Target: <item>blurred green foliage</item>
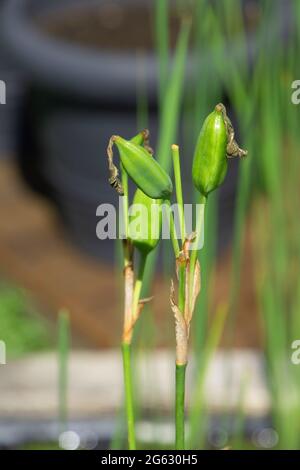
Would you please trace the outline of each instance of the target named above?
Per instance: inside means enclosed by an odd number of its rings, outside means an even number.
[[[240,300],[241,280],[245,278],[243,259],[254,266],[254,275],[248,282],[254,285],[254,294],[259,316],[260,338],[265,359],[265,375],[271,398],[271,418],[279,438],[277,449],[300,449],[300,368],[291,363],[292,341],[300,338],[300,134],[299,129],[300,107],[292,103],[292,82],[300,78],[299,58],[300,44],[300,0],[221,1],[205,0],[177,1],[181,14],[193,18],[189,60],[186,53],[186,36],[181,36],[183,47],[177,49],[177,60],[169,78],[173,85],[166,87],[170,54],[167,29],[170,2],[157,0],[155,37],[159,63],[160,133],[157,156],[166,169],[171,167],[170,146],[174,141],[179,122],[183,123],[184,132],[181,153],[185,168],[191,168],[191,156],[186,149],[192,149],[204,119],[218,102],[225,101],[230,115],[238,125],[239,141],[248,151],[248,158],[239,164],[235,198],[233,232],[231,243],[230,287],[226,303],[228,314],[225,340],[228,347],[232,346],[239,314],[243,304]],[[220,289],[213,276],[217,259],[217,243],[222,234],[219,218],[219,200],[223,193],[218,192],[207,202],[205,226],[205,245],[200,255],[202,278],[202,287],[191,331],[195,356],[194,382],[195,386],[189,419],[192,430],[190,444],[193,449],[206,447],[208,411],[203,400],[203,385],[208,363],[218,345],[218,340],[211,343],[210,339],[219,322],[212,302]],[[243,408],[243,398],[247,392],[248,382],[240,387],[241,402],[236,412],[236,435],[233,446],[253,448],[253,444],[245,444],[243,437],[246,419]],[[183,68],[192,58],[194,71],[184,90],[184,101],[181,107]],[[232,371],[229,367],[223,371],[230,383]],[[152,345],[155,346],[155,329],[155,325],[151,330]],[[246,230],[251,240],[251,247],[245,245]],[[147,336],[143,334],[139,339],[141,345]],[[209,322],[209,312],[214,314]]]
[[[25,354],[45,350],[54,345],[53,338],[49,329],[49,324],[35,312],[26,296],[25,292],[20,289],[10,286],[1,284],[0,287],[0,340],[4,341],[6,346],[7,359],[13,359],[21,357]]]

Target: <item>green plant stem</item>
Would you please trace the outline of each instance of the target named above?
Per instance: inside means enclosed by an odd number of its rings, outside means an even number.
[[[128,297],[126,301],[126,295],[130,295],[130,291],[132,294],[133,285],[131,282],[131,278],[130,274],[132,271],[132,260],[133,254],[128,240],[125,240],[124,247],[124,261],[125,283],[125,317],[122,349],[124,381],[125,395],[125,404],[127,424],[127,428],[128,444],[129,450],[136,450],[135,427],[134,411],[133,390],[131,359],[131,334],[129,334],[127,341],[125,333],[128,326],[126,319],[129,312],[132,318],[134,310],[133,309],[133,301],[132,306],[128,312],[126,305],[128,305]],[[128,273],[129,277],[125,274]]]
[[[175,408],[175,440],[176,450],[185,450],[185,382],[186,364],[180,365],[176,365],[176,377]]]
[[[174,173],[176,190],[176,196],[177,200],[179,217],[181,234],[182,243],[184,243],[186,230],[185,229],[184,206],[182,190],[181,172],[179,147],[176,145],[172,145],[172,153]]]
[[[131,345],[127,343],[123,342],[122,345],[123,367],[124,378],[125,392],[125,401],[127,421],[128,440],[128,444],[129,450],[136,450],[135,424],[134,414],[133,393],[132,371],[131,368]]]
[[[176,450],[183,450],[185,447],[185,378],[186,364],[176,364],[175,389],[175,444]],[[172,153],[174,173],[176,189],[176,194],[178,209],[182,244],[184,243],[185,237],[185,231],[184,208],[182,190],[180,160],[179,147],[176,145],[172,145]],[[185,305],[185,276],[186,264],[185,260],[179,260],[178,271],[178,307],[182,315],[184,315]],[[179,252],[176,244],[173,243],[176,258],[178,258]],[[172,213],[170,210],[170,226],[172,217],[174,227],[174,222]]]
[[[184,431],[185,423],[185,376],[186,364],[176,364],[175,389],[175,444],[176,450],[183,450],[185,447],[185,435]],[[185,302],[185,262],[181,262],[178,267],[178,307],[181,313],[184,314]]]
[[[145,269],[147,258],[147,254],[141,253],[140,256],[138,270],[134,288],[133,299],[133,310],[132,308],[133,315],[136,315],[137,310],[143,285],[143,281],[144,277]]]
[[[176,46],[172,71],[168,84],[163,102],[163,105],[160,114],[160,121],[159,136],[157,154],[159,162],[167,171],[170,167],[171,162],[169,156],[169,151],[171,146],[175,139],[179,118],[179,112],[182,98],[185,73],[185,66],[188,53],[188,48],[191,25],[191,22],[187,20],[183,20],[182,22],[178,39]]]
[[[176,364],[176,374],[175,397],[175,442],[176,450],[183,450],[185,447],[185,375],[187,364]],[[186,298],[185,297],[185,274],[186,264],[184,261],[179,264],[178,271],[179,284],[178,299],[178,306],[181,313],[184,314]],[[174,173],[177,174],[177,185],[180,179],[179,155],[176,155],[176,149],[173,145],[173,155]],[[192,251],[191,260],[191,286],[193,283],[193,276],[199,250],[196,249]],[[196,233],[196,244],[200,238],[202,227],[202,216],[197,218]],[[183,207],[183,201],[180,195],[181,191],[181,183],[177,190],[176,188],[178,204],[180,205],[180,200],[182,203],[182,209]],[[200,204],[206,204],[206,198],[200,197]]]
[[[201,267],[201,275],[203,281],[201,285],[201,293],[195,307],[195,326],[193,329],[193,334],[195,351],[195,355],[197,359],[197,364],[201,364],[202,360],[202,353],[206,339],[206,333],[208,326],[208,310],[210,294],[209,293],[209,287],[214,269],[216,254],[217,236],[218,232],[217,227],[218,195],[218,191],[214,191],[210,196],[205,209],[205,226],[204,230],[205,246],[205,250],[200,250],[199,256],[199,260]]]
[[[149,118],[148,113],[148,107],[147,84],[146,59],[146,55],[144,51],[138,51],[137,56],[137,110],[136,114],[137,118],[137,129],[144,129],[148,127]]]
[[[68,367],[69,345],[69,328],[70,330],[69,321],[69,314],[66,310],[62,310],[59,312],[58,325],[58,349],[59,355],[58,359],[59,363],[59,419],[61,428],[61,432],[65,431],[67,427],[67,421],[68,417],[67,408],[67,399],[68,377]]]
[[[190,260],[190,274],[191,284],[193,281],[194,270],[195,268],[196,262],[198,258],[199,250],[195,249],[191,251]],[[201,235],[203,229],[204,213],[197,217],[196,230],[195,229],[196,234],[196,237],[194,243],[197,245],[200,239]],[[202,204],[204,206],[201,209],[205,210],[207,199],[208,198],[202,195],[201,194],[198,204]]]
[[[156,45],[159,67],[159,89],[160,105],[162,105],[165,93],[167,82],[168,73],[169,53],[169,28],[168,24],[169,16],[169,0],[155,0],[155,35]]]
[[[171,208],[171,204],[170,200],[165,200],[165,204],[167,211],[167,215],[169,218],[169,224],[171,241],[173,246],[175,257],[176,258],[179,256],[180,250],[176,231],[173,214]]]
[[[131,343],[123,341],[122,345],[124,377],[125,393],[125,401],[127,421],[128,439],[129,450],[136,450],[135,427],[133,389],[132,377],[131,358]],[[132,308],[132,317],[137,318],[138,305],[142,288],[145,268],[147,258],[147,254],[140,253],[140,256],[138,270],[133,293]],[[128,254],[124,253],[124,258],[128,260]]]
[[[129,238],[128,237],[128,177],[127,173],[124,169],[122,163],[121,166],[121,175],[122,183],[124,194],[122,199],[123,203],[123,217],[124,231],[125,239]]]

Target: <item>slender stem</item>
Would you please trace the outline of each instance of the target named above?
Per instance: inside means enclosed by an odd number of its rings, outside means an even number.
[[[182,243],[184,242],[185,236],[185,228],[184,207],[182,189],[181,173],[180,162],[180,158],[179,147],[176,145],[172,145],[172,153],[174,173],[176,190],[176,195],[178,207]]]
[[[165,90],[165,95],[163,100],[163,104],[160,115],[159,136],[156,154],[157,154],[159,163],[167,170],[170,168],[169,149],[174,141],[178,124],[180,111],[180,107],[183,94],[186,58],[187,59],[188,53],[188,49],[191,26],[191,22],[187,20],[184,20],[181,25],[174,56],[172,71],[169,77],[168,84]]]
[[[194,242],[196,246],[197,246],[201,236],[201,233],[203,229],[202,222],[203,224],[204,214],[201,214],[201,215],[197,217],[196,224],[196,238]],[[191,279],[193,279],[193,274],[195,266],[198,256],[199,251],[200,250],[196,249],[191,251],[190,261],[191,271]],[[199,200],[199,204],[203,204],[205,210],[206,201],[207,203],[207,199],[206,197],[201,195]]]
[[[66,310],[62,310],[59,312],[58,325],[58,331],[59,371],[59,417],[61,432],[65,431],[67,427],[68,412],[67,411],[67,400],[68,378],[68,367],[69,345],[69,314]]]
[[[124,194],[122,199],[123,201],[123,221],[124,225],[125,239],[129,238],[128,237],[128,175],[126,171],[124,169],[122,163],[121,166],[121,175],[123,190]]]
[[[134,288],[132,313],[134,317],[136,316],[142,288],[145,269],[147,258],[147,254],[141,253],[140,256],[138,270]]]
[[[185,415],[185,376],[186,364],[176,364],[175,389],[175,442],[176,450],[180,450],[184,449],[185,445],[184,429]],[[186,265],[185,261],[179,259],[178,270],[178,307],[183,316],[185,308],[185,271]]]
[[[184,450],[185,448],[185,395],[185,380],[186,364],[182,365],[176,365],[176,392],[175,399],[176,397],[175,406],[175,428],[176,436],[175,438],[176,450]]]
[[[175,398],[175,440],[176,450],[183,450],[185,447],[185,375],[187,363],[183,364],[176,363],[176,375]],[[186,281],[185,277],[186,267],[186,261],[179,262],[178,271],[179,284],[178,301],[178,306],[181,313],[184,314],[185,308],[185,304],[187,300],[185,294],[186,293],[185,288]],[[195,266],[199,249],[194,249],[191,254],[190,268],[191,282],[191,288],[193,283]],[[202,217],[197,217],[196,234],[196,243],[198,244],[201,235],[202,225]],[[206,198],[201,197],[201,203],[205,204]],[[175,171],[175,164],[174,169]]]
[[[174,251],[175,257],[176,258],[179,256],[180,250],[175,226],[173,214],[171,208],[171,204],[170,200],[165,200],[165,204],[167,208],[167,216],[169,216],[170,231],[170,235]]]
[[[186,364],[176,364],[176,375],[175,379],[176,383],[175,388],[175,442],[176,450],[183,450],[185,447],[185,378]],[[181,174],[179,148],[177,145],[172,145],[172,153],[177,201],[181,235],[182,244],[184,243],[185,237],[184,203],[183,202]],[[178,307],[183,316],[185,309],[185,278],[186,262],[183,260],[179,260],[178,271]]]
[[[130,450],[134,450],[136,445],[135,442],[134,418],[133,397],[133,392],[132,377],[130,356],[131,348],[132,326],[132,314],[133,292],[133,281],[134,277],[133,268],[133,250],[129,240],[124,240],[123,248],[124,248],[124,307],[124,325],[122,347],[125,394],[125,401],[128,435],[128,444]]]
[[[175,381],[176,379],[175,392],[175,442],[176,450],[180,450],[184,449],[185,445],[184,429],[185,415],[185,376],[186,364],[176,364],[176,374]],[[184,314],[185,304],[185,262],[181,262],[178,267],[178,307],[181,313]]]
[[[134,414],[133,395],[132,370],[131,372],[131,345],[127,343],[123,342],[122,345],[123,367],[124,376],[125,394],[126,413],[127,417],[128,437],[128,442],[129,450],[136,450],[135,424]]]
[[[159,88],[160,106],[162,106],[163,101],[165,94],[166,87],[168,74],[169,50],[169,28],[168,26],[169,14],[168,10],[169,6],[169,0],[155,0],[155,36],[157,52],[158,59],[159,65]]]
[[[124,381],[125,389],[125,399],[127,422],[129,450],[136,450],[135,429],[133,387],[132,379],[131,360],[131,345],[132,333],[137,316],[138,307],[142,286],[147,256],[147,255],[141,253],[135,286],[130,288],[130,292],[126,293],[131,297],[126,301],[131,302],[126,306],[126,311],[129,316],[127,319],[125,314],[125,333],[123,336],[122,350],[123,356]],[[132,269],[132,253],[125,249],[124,254],[125,266],[127,265],[129,269]],[[133,282],[133,278],[130,277],[130,282]],[[127,308],[129,308],[128,313]]]
[[[146,58],[146,54],[143,50],[137,51],[137,106],[136,104],[137,111],[136,113],[137,117],[137,129],[144,129],[148,127],[149,118],[148,113],[147,83],[147,74],[146,65],[147,61]]]

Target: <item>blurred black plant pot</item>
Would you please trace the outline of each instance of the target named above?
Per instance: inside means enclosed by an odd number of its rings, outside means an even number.
[[[152,130],[156,131],[156,63],[150,49],[151,37],[148,1],[128,0],[110,2],[106,0],[9,0],[5,5],[2,21],[2,33],[7,46],[22,71],[26,74],[28,83],[20,124],[18,161],[23,175],[32,188],[52,198],[57,204],[66,227],[74,241],[92,255],[108,259],[112,256],[113,244],[108,241],[99,241],[96,237],[96,208],[102,202],[117,202],[116,196],[107,183],[106,145],[113,131],[125,136],[135,135],[137,127],[136,105],[138,84],[144,83],[150,107],[150,121]],[[127,24],[133,12],[137,17],[138,27],[134,29],[135,17]],[[134,46],[135,40],[145,52],[138,52]],[[149,31],[141,21],[143,17],[148,19]]]
[[[21,118],[18,160],[23,175],[31,187],[55,201],[71,236],[76,243],[92,255],[109,260],[113,254],[113,244],[109,241],[99,241],[96,237],[96,208],[100,203],[117,202],[116,194],[109,187],[107,179],[106,146],[112,133],[130,137],[136,133],[138,127],[136,110],[138,90],[143,87],[143,96],[147,96],[149,111],[148,123],[155,144],[157,129],[157,65],[152,47],[151,14],[154,3],[150,0],[10,0],[5,3],[2,18],[1,32],[6,45],[22,72],[26,74],[28,85]],[[237,164],[233,164],[222,191],[220,214],[227,219],[226,227],[232,227],[232,210]],[[201,52],[201,67],[209,67],[211,63],[211,50]],[[178,29],[176,19],[171,16],[171,45],[174,44]],[[244,52],[237,37],[234,44],[236,56],[242,59]],[[222,245],[230,239],[229,229],[222,232]],[[190,57],[188,71],[189,80],[193,77]],[[190,176],[186,175],[189,187],[191,191]]]

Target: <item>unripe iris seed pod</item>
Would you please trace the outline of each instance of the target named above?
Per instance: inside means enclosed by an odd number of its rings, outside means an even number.
[[[146,147],[145,144],[149,143],[149,131],[146,129],[143,130],[136,135],[130,139],[130,142],[140,146],[144,146],[147,148],[147,144]]]
[[[159,164],[145,148],[131,141],[128,141],[119,136],[114,136],[113,140],[119,151],[120,159],[125,170],[130,177],[140,190],[141,189],[148,197],[155,199],[169,199],[173,189],[172,182],[169,176]]]
[[[137,189],[133,201],[133,205],[140,205],[146,220],[141,216],[141,221],[142,227],[140,227],[143,233],[135,233],[130,227],[134,218],[133,214],[129,216],[129,238],[134,246],[143,254],[147,255],[150,252],[156,247],[159,241],[161,229],[162,220],[161,207],[162,201],[158,199],[152,199],[147,196],[139,189]]]
[[[202,127],[197,143],[194,156],[192,172],[193,181],[196,188],[205,198],[209,193],[221,185],[226,175],[228,167],[226,150],[227,144],[227,133],[221,106],[217,105],[214,110],[206,119]]]

